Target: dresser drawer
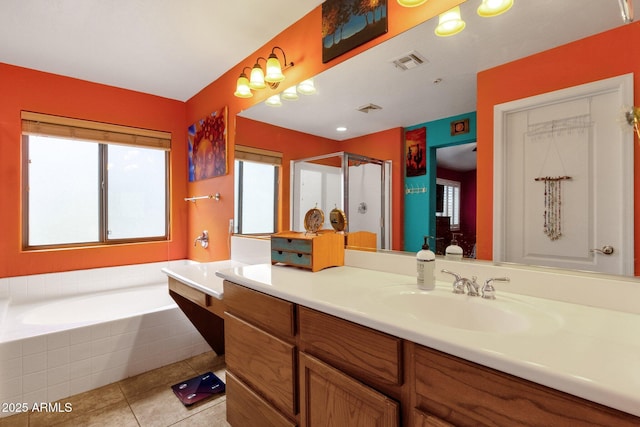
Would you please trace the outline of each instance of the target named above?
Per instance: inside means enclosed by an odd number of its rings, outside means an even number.
[[[398,386],[402,384],[402,340],[398,338],[313,310],[303,307],[298,307],[299,321],[300,345],[302,350],[323,360],[366,383]]]
[[[224,293],[224,301],[228,312],[234,315],[250,322],[284,339],[293,340],[295,333],[294,304],[288,301],[282,300],[228,281],[223,281]]]
[[[312,264],[311,254],[298,253],[282,251],[272,250],[271,255],[271,259],[273,263],[282,263],[290,265],[298,266],[302,267],[311,268]]]
[[[227,368],[230,372],[240,378],[259,394],[284,413],[290,416],[295,416],[297,412],[296,377],[296,347],[228,313],[225,322],[225,337],[226,349],[225,360]]]
[[[312,251],[312,240],[308,239],[300,239],[279,237],[275,237],[271,236],[271,249],[276,251],[297,252],[305,253],[310,254]]]

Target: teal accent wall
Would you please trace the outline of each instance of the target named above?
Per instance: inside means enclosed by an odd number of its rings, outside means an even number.
[[[436,148],[475,142],[477,138],[476,113],[471,112],[429,122],[421,123],[404,129],[405,131],[426,127],[426,153],[427,161],[426,165],[427,173],[421,176],[404,178],[404,250],[412,252],[420,251],[424,236],[435,236],[435,213],[436,157]],[[469,133],[451,136],[451,122],[461,120],[469,117]],[[407,190],[425,188],[426,192],[409,193]],[[430,247],[435,247],[435,240],[429,239]]]

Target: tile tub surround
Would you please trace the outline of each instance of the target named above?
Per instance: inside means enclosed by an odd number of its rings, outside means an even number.
[[[28,403],[53,401],[92,389],[211,350],[201,336],[168,295],[165,276],[160,269],[169,265],[182,265],[190,261],[166,262],[0,279],[0,295],[3,301],[10,301],[2,326],[14,324],[10,333],[0,331],[0,402]],[[84,294],[97,294],[116,295],[132,287],[156,288],[162,294],[160,307],[153,309],[146,307],[143,313],[132,304],[130,314],[120,312],[117,318],[86,322],[32,325],[20,331],[11,317],[14,309],[22,309]],[[11,415],[3,412],[0,416]]]

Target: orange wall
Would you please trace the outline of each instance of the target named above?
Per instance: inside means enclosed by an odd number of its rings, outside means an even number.
[[[634,72],[634,92],[635,106],[640,98],[640,46],[633,42],[640,40],[640,21],[603,33],[479,73],[478,78],[478,104],[477,108],[478,128],[478,178],[477,255],[479,259],[492,259],[493,215],[492,204],[486,202],[493,200],[493,107],[498,104],[628,73]],[[640,152],[635,144],[635,253],[640,255]],[[636,274],[640,273],[640,266],[636,260]]]
[[[271,92],[267,90],[249,99],[240,99],[233,96],[236,80],[243,67],[252,65],[257,56],[264,56],[276,45],[281,46],[296,65],[286,71],[287,83],[294,84],[313,76],[462,2],[462,0],[432,0],[417,8],[402,8],[394,0],[388,4],[389,32],[325,64],[321,61],[321,7],[317,8],[270,41],[220,78],[210,84],[186,103],[4,64],[0,64],[0,222],[0,277],[186,258],[203,261],[222,259],[229,257],[228,222],[233,216],[233,149],[235,142],[235,122],[237,113],[265,99]],[[171,158],[171,241],[75,249],[41,251],[25,253],[20,248],[21,207],[20,110],[26,110],[166,131],[173,134],[173,146]],[[187,154],[186,129],[191,123],[224,106],[228,106],[228,124],[229,172],[226,176],[192,183],[187,182]],[[207,250],[193,246],[193,239],[204,229],[210,230],[211,244]],[[195,204],[182,201],[184,197],[212,194],[217,192],[223,197],[220,201],[204,200]]]
[[[288,61],[293,61],[295,66],[286,70],[286,87],[311,77],[359,53],[425,21],[454,6],[460,4],[464,0],[432,0],[417,8],[403,8],[395,1],[388,1],[389,24],[387,33],[325,64],[322,63],[321,40],[321,5],[268,42],[260,49],[187,101],[187,121],[185,127],[210,113],[228,105],[229,121],[228,131],[229,172],[227,176],[194,182],[188,184],[189,195],[204,195],[219,192],[223,198],[218,202],[204,202],[189,206],[187,236],[193,239],[205,229],[209,231],[211,243],[208,249],[188,245],[188,258],[199,261],[210,261],[229,258],[229,240],[228,229],[229,219],[233,218],[233,149],[236,139],[234,127],[237,113],[262,101],[278,91],[265,90],[255,93],[253,98],[241,99],[233,96],[237,79],[243,68],[254,64],[256,56],[267,56],[273,46],[280,46],[286,53]],[[290,146],[282,147],[277,151],[288,151]],[[394,212],[394,217],[399,218],[400,212]]]
[[[181,199],[185,197],[186,185],[183,180],[172,180],[171,242],[142,243],[77,249],[49,250],[26,252],[21,251],[21,110],[25,110],[171,132],[172,136],[171,171],[172,176],[186,176],[186,136],[184,121],[186,108],[184,103],[167,99],[0,63],[0,151],[0,277],[32,274],[185,258],[186,254],[186,242],[185,237],[187,210]]]

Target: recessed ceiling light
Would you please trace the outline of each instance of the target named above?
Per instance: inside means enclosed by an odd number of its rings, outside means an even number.
[[[344,132],[347,131],[347,128],[343,126],[340,126],[336,128],[336,131],[340,132]]]

